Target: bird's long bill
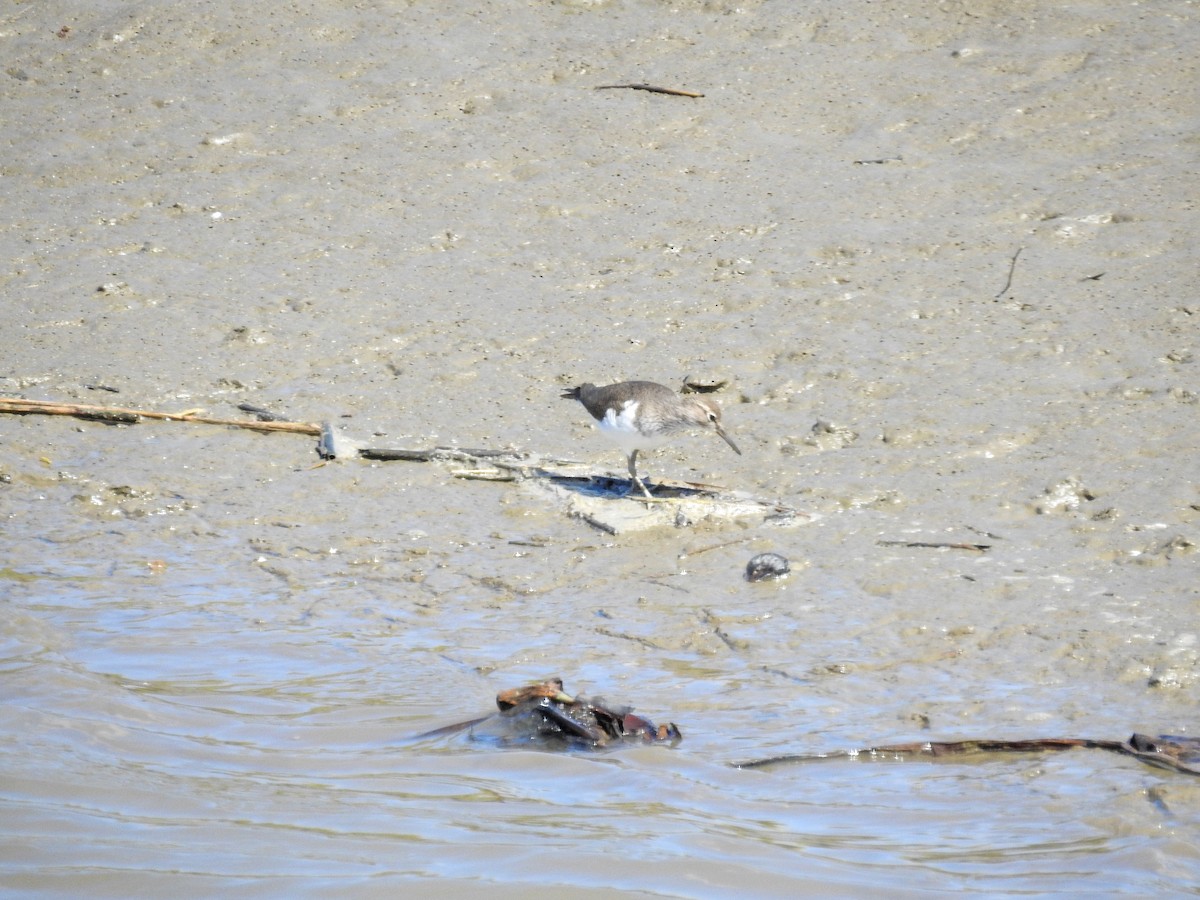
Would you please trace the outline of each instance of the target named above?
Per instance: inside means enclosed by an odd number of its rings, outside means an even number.
[[[742,455],[740,450],[734,442],[724,430],[719,423],[713,422],[716,431],[738,455]]]

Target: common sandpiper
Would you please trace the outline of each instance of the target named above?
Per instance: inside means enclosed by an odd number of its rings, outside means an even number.
[[[637,452],[662,446],[678,432],[692,428],[712,428],[738,455],[742,453],[722,427],[720,406],[715,400],[688,395],[682,396],[664,385],[647,381],[628,381],[604,386],[586,383],[563,393],[561,398],[578,400],[596,421],[601,431],[621,448],[628,458],[628,470],[632,480],[630,492],[635,484],[646,498],[652,499],[645,485],[636,473]]]

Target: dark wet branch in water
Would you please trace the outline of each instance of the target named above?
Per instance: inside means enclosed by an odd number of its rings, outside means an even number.
[[[938,758],[981,754],[1051,752],[1080,748],[1100,749],[1132,757],[1149,765],[1200,776],[1200,738],[1168,735],[1152,736],[1135,733],[1126,741],[1103,740],[1080,738],[1056,738],[1017,740],[971,740],[951,742],[916,742],[821,754],[778,756],[733,764],[737,768],[768,768],[778,765],[834,759],[863,759],[931,757]]]

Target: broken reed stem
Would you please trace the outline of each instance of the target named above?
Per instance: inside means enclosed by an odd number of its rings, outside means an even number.
[[[179,413],[170,413],[115,407],[96,406],[80,404],[0,398],[0,413],[22,414],[65,415],[89,420],[131,424],[143,419],[152,419],[228,426],[263,432],[284,432],[320,436],[321,428],[318,424],[296,422],[239,420],[207,416],[189,412]]]

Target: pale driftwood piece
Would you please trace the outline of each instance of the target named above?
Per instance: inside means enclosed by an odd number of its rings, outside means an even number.
[[[515,482],[521,479],[519,475],[500,471],[493,469],[474,469],[470,470],[456,470],[452,473],[454,477],[466,480],[488,481],[495,482]]]
[[[90,420],[129,424],[137,423],[142,419],[148,419],[228,426],[263,432],[284,432],[318,436],[322,432],[319,424],[276,421],[269,422],[211,417],[190,411],[173,413],[125,408],[5,398],[0,398],[0,412],[22,415],[38,414],[47,415],[61,415]]]
[[[657,528],[684,528],[703,522],[756,522],[773,526],[791,526],[813,521],[816,517],[771,500],[764,500],[745,493],[730,491],[714,485],[662,480],[655,481],[653,498],[630,496],[627,492],[627,479],[561,470],[557,471],[537,468],[526,472],[521,480],[523,489],[551,500],[568,516],[581,519],[596,528],[613,535]]]

